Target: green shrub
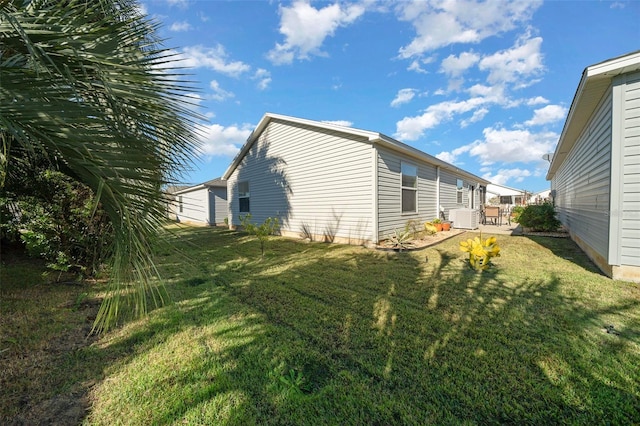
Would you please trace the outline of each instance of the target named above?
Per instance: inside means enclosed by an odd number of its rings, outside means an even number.
[[[554,206],[550,203],[545,203],[538,205],[530,205],[524,208],[518,219],[518,223],[524,227],[529,228],[534,231],[556,231],[561,225],[560,221],[556,218],[556,214]]]
[[[278,218],[268,217],[262,224],[258,225],[251,222],[252,214],[246,214],[245,216],[241,216],[240,219],[242,227],[245,231],[257,237],[260,242],[261,251],[261,255],[264,259],[264,253],[265,243],[270,235],[276,234],[279,230],[280,226]]]
[[[519,206],[514,206],[511,210],[511,221],[519,224],[519,220],[521,215],[524,210],[524,208],[525,207],[517,205]]]
[[[49,268],[54,270],[79,272],[85,275],[94,276],[102,269],[113,234],[111,225],[105,212],[96,203],[95,197],[91,189],[58,171],[45,170],[36,174],[29,183],[22,188],[22,193],[6,193],[2,201],[2,236],[8,239],[13,235],[23,243],[29,255],[45,259]]]

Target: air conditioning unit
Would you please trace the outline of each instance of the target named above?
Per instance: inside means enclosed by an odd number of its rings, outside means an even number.
[[[449,220],[453,222],[453,227],[461,229],[478,229],[478,211],[474,209],[452,209],[449,213]]]

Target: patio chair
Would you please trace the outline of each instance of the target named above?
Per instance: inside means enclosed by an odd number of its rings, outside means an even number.
[[[490,220],[493,224],[497,225],[501,225],[501,219],[500,208],[496,206],[486,206],[485,208],[484,223],[485,225],[487,220]]]

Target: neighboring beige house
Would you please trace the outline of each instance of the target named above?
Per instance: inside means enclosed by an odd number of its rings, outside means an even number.
[[[170,212],[170,216],[178,222],[200,225],[220,226],[225,224],[225,219],[228,215],[227,192],[227,183],[221,179],[217,178],[194,186],[177,188],[172,191],[173,201],[169,206]]]
[[[547,175],[560,221],[568,230],[571,236],[604,273],[616,279],[640,281],[640,51],[589,66],[584,70]]]
[[[409,220],[424,222],[440,216],[447,218],[451,210],[463,208],[476,209],[483,201],[484,188],[490,182],[380,133],[287,116],[267,113],[261,120],[225,173],[222,178],[228,181],[229,201],[229,223],[231,227],[239,225],[241,216],[250,213],[254,222],[260,223],[269,217],[277,217],[281,222],[283,235],[309,238],[313,240],[342,242],[359,244],[374,243],[386,238],[396,229],[403,229]]]

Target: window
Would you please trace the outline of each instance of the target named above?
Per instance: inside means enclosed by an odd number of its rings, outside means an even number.
[[[417,167],[405,163],[401,163],[401,169],[402,181],[401,185],[402,197],[402,212],[404,213],[417,212]]]
[[[183,196],[180,195],[178,198],[179,202],[179,212],[182,213],[183,211]]]
[[[249,184],[248,180],[243,182],[238,182],[238,187],[239,209],[239,213],[250,213],[250,199]]]
[[[500,196],[500,204],[512,204],[512,197],[510,196]]]
[[[456,199],[457,204],[462,204],[463,202],[463,191],[464,183],[462,179],[457,179],[456,185],[457,191],[457,201]]]

